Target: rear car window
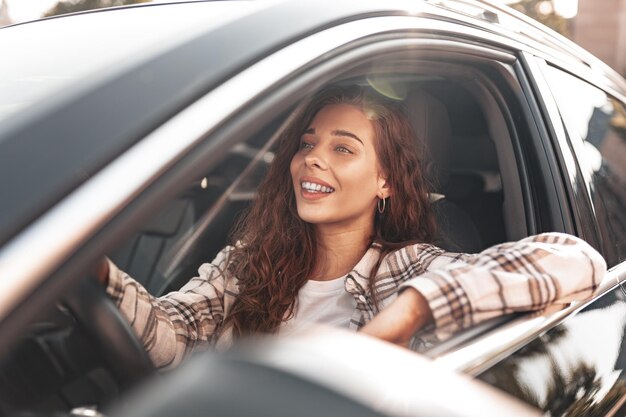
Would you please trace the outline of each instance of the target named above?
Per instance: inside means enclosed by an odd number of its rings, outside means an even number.
[[[626,106],[622,102],[590,84],[570,74],[550,66],[547,74],[554,94],[571,138],[573,148],[576,154],[582,174],[592,199],[596,215],[599,232],[603,241],[604,254],[610,267],[626,259]]]

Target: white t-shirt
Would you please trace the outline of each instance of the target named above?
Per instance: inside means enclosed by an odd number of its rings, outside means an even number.
[[[345,277],[338,278],[326,281],[320,281],[310,280],[300,289],[295,307],[294,317],[282,325],[279,331],[280,335],[289,335],[303,328],[312,323],[323,323],[338,327],[348,328],[352,316],[356,307],[356,302],[351,294],[346,291],[344,285],[345,281]]]

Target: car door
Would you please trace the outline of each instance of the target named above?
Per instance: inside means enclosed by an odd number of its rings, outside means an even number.
[[[626,297],[622,286],[614,286],[580,310],[566,318],[559,324],[529,342],[522,348],[478,375],[479,379],[505,391],[553,416],[615,416],[625,414],[626,384],[623,373],[626,360],[624,345],[625,337]]]
[[[623,415],[625,411],[626,391],[623,373],[625,349],[624,316],[626,309],[623,281],[626,277],[624,246],[626,235],[624,231],[626,201],[624,192],[626,181],[623,169],[626,163],[626,131],[624,127],[624,93],[590,71],[528,56],[545,108],[553,111],[545,116],[554,123],[553,130],[564,168],[564,180],[570,193],[570,203],[578,229],[601,250],[608,264],[609,272],[604,284],[595,298],[563,315],[556,326],[546,326],[545,331],[525,344],[522,348],[479,374],[479,378],[512,394],[554,416],[590,416]]]

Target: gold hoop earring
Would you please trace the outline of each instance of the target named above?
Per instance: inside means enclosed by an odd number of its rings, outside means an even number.
[[[386,207],[386,199],[382,198],[384,199],[379,199],[377,203],[377,208],[379,213],[382,214],[383,214]],[[381,206],[381,200],[382,202],[382,209]]]

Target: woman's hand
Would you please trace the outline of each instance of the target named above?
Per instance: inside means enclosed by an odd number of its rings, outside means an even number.
[[[362,328],[361,332],[401,346],[407,347],[412,336],[420,329],[433,321],[432,313],[425,299],[420,292],[412,288],[406,288],[393,303],[383,310],[369,323]]]

